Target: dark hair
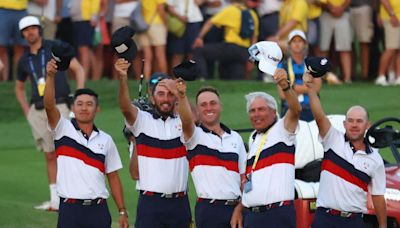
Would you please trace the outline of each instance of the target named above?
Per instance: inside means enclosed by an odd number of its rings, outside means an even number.
[[[74,102],[75,102],[78,96],[86,94],[87,95],[93,96],[95,99],[97,106],[98,104],[98,94],[96,93],[92,90],[88,88],[81,88],[83,89],[78,89],[76,90],[73,98]]]
[[[205,87],[200,88],[196,95],[196,103],[197,105],[197,101],[200,94],[206,92],[210,92],[216,94],[219,99],[220,97],[220,96],[216,88],[209,86]]]

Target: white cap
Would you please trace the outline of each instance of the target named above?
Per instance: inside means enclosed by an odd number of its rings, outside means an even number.
[[[273,76],[277,67],[277,66],[282,59],[283,54],[281,49],[277,43],[276,42],[266,41],[261,41],[251,46],[248,50],[250,55],[250,59],[254,60],[255,61],[259,61],[259,62],[258,66],[261,71],[269,75]]]
[[[288,38],[288,43],[290,43],[293,38],[297,36],[301,37],[304,41],[307,41],[305,33],[302,30],[296,29],[294,30],[293,30],[289,33]]]
[[[34,16],[26,16],[22,18],[19,22],[19,30],[21,31],[26,28],[30,26],[40,26],[40,22],[38,18]]]

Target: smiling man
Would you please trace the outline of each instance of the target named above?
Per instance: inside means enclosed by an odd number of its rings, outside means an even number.
[[[75,118],[69,120],[63,117],[56,105],[55,94],[55,85],[57,68],[56,61],[53,59],[47,63],[47,73],[46,84],[44,94],[44,105],[48,119],[48,125],[52,131],[56,150],[58,170],[57,175],[57,193],[60,198],[60,203],[57,228],[70,227],[111,227],[111,217],[107,203],[107,199],[110,195],[106,187],[105,177],[107,177],[113,198],[119,211],[119,223],[121,228],[128,227],[127,213],[124,202],[123,191],[118,172],[122,165],[117,148],[110,135],[98,129],[94,124],[94,120],[96,115],[99,110],[98,95],[93,91],[86,88],[77,90],[74,95],[74,100],[72,108]]]
[[[276,69],[273,77],[277,84],[285,94],[288,104],[288,110],[283,118],[279,119],[277,113],[277,102],[272,96],[264,92],[254,92],[246,95],[247,105],[247,111],[252,125],[255,130],[251,136],[249,142],[249,151],[247,159],[246,172],[246,179],[244,185],[242,203],[245,208],[244,219],[244,227],[265,227],[267,223],[269,227],[278,227],[287,228],[296,226],[296,216],[293,201],[295,196],[294,189],[295,168],[294,165],[295,141],[295,136],[298,131],[298,122],[301,111],[301,107],[298,101],[296,93],[291,87],[290,83],[287,79],[287,74],[285,70],[281,69]],[[241,211],[238,207],[234,214],[233,221],[234,224],[240,223]]]
[[[115,66],[119,81],[119,101],[120,109],[125,118],[125,122],[126,128],[130,130],[135,138],[138,157],[139,179],[137,182],[137,187],[140,192],[138,202],[135,227],[139,228],[156,227],[188,228],[191,221],[191,215],[187,192],[188,170],[188,162],[186,158],[187,152],[180,138],[182,134],[182,127],[180,118],[173,113],[178,98],[160,83],[164,80],[157,81],[152,92],[154,111],[152,112],[143,111],[131,104],[131,100],[129,96],[127,73],[130,63],[121,57],[116,61]]]
[[[310,100],[311,109],[318,126],[320,138],[324,151],[324,156],[321,169],[321,175],[317,201],[317,209],[312,227],[317,228],[344,227],[342,228],[364,227],[363,214],[367,212],[367,192],[371,193],[373,203],[380,228],[385,228],[387,225],[386,210],[386,204],[384,196],[386,183],[384,164],[382,159],[377,150],[369,146],[366,142],[364,135],[370,125],[368,121],[368,114],[365,108],[358,106],[353,106],[347,111],[346,118],[344,122],[345,133],[344,134],[333,127],[323,110],[317,94],[314,79],[310,74],[306,73],[303,77],[303,81],[307,87]]]
[[[233,212],[240,202],[241,192],[241,181],[244,177],[246,153],[243,141],[240,135],[220,122],[220,117],[222,109],[222,105],[218,91],[212,87],[203,87],[197,92],[196,101],[200,125],[196,127],[192,116],[191,109],[186,93],[186,84],[183,80],[166,80],[159,83],[165,85],[178,99],[179,104],[178,109],[179,114],[182,121],[183,139],[187,150],[190,169],[198,197],[195,209],[196,228],[227,228],[231,227],[230,223]]]

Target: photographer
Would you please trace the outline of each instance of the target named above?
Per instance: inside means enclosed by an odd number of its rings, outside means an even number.
[[[54,144],[51,136],[51,132],[45,127],[47,124],[47,118],[43,104],[43,98],[46,74],[45,70],[46,64],[52,57],[52,48],[60,43],[42,39],[42,28],[38,18],[31,16],[26,16],[19,21],[19,28],[22,35],[28,43],[28,49],[21,58],[18,64],[17,77],[15,88],[16,97],[32,129],[33,136],[38,150],[44,152],[47,166],[47,171],[50,187],[50,196],[51,200],[45,202],[41,205],[35,207],[36,209],[47,210],[58,210],[59,201],[56,192],[56,175],[57,169],[56,160],[56,156],[54,152]],[[56,79],[56,92],[55,97],[57,106],[64,117],[68,117],[69,111],[67,104],[69,100],[68,95],[71,91],[67,81],[67,76],[65,72],[58,71]],[[84,74],[83,69],[75,57],[74,59],[72,46],[69,50],[60,50],[61,55],[71,54],[69,69],[71,70],[76,79],[77,88],[82,88],[84,85]],[[31,99],[29,103],[26,98],[25,89],[25,83],[28,78],[31,83]]]

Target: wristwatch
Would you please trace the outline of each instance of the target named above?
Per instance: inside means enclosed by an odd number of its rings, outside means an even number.
[[[128,212],[124,209],[122,210],[120,210],[119,213],[120,216],[124,216],[128,217]]]

